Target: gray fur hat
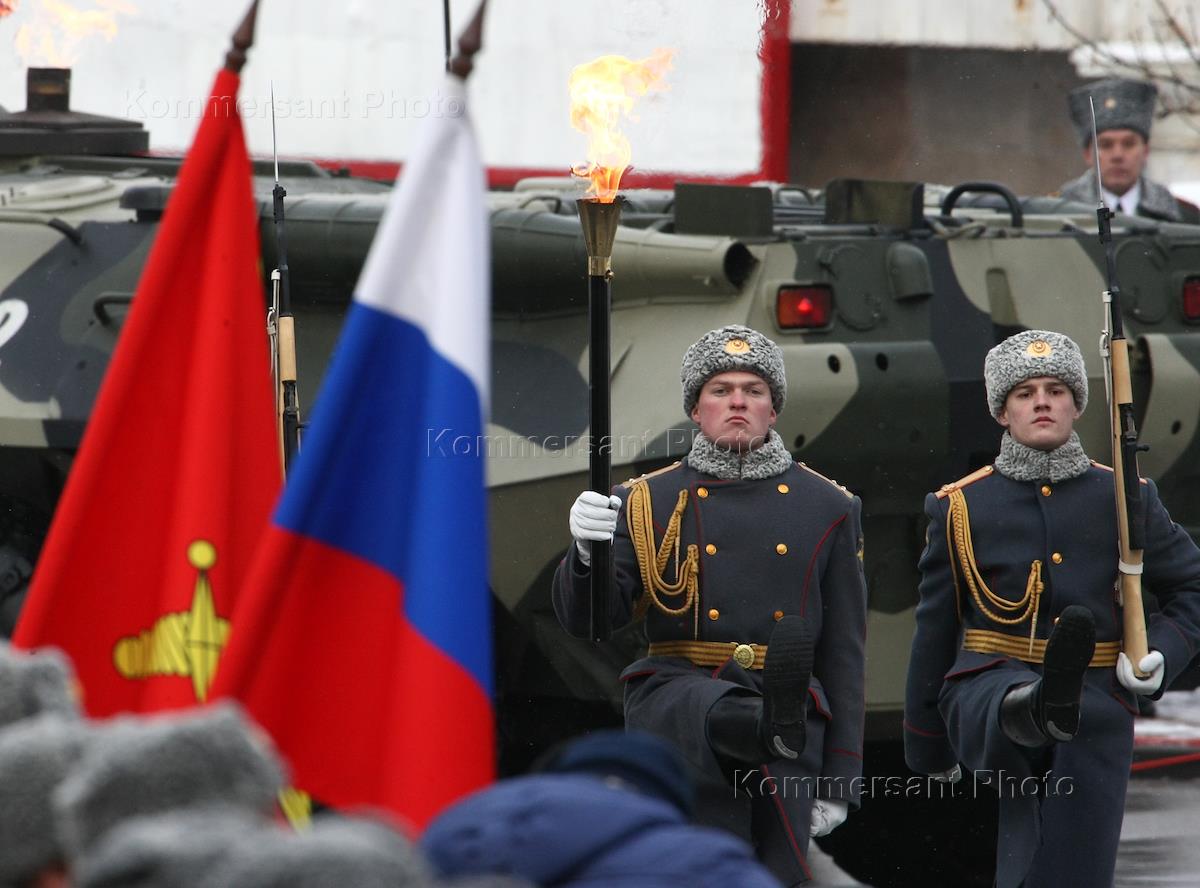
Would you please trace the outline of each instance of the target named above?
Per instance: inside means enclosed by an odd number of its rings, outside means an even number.
[[[776,343],[757,331],[743,325],[728,325],[707,333],[688,349],[682,360],[681,373],[684,413],[689,416],[697,403],[702,386],[713,376],[726,371],[747,371],[758,375],[768,384],[772,397],[772,405],[777,413],[782,412],[786,398],[786,380],[782,351]]]
[[[61,836],[69,861],[79,860],[109,829],[131,818],[169,812],[195,806],[223,804],[265,819],[271,816],[278,792],[284,784],[283,769],[266,737],[233,705],[226,703],[202,710],[145,718],[126,717],[115,719],[98,732],[83,759],[54,794]]]
[[[994,417],[999,417],[1003,410],[1008,393],[1018,384],[1034,377],[1057,377],[1072,390],[1077,408],[1081,411],[1086,407],[1088,396],[1088,382],[1083,357],[1077,344],[1064,334],[1041,330],[1027,330],[1009,337],[991,349],[985,358],[984,375],[989,409]]]
[[[117,825],[98,841],[94,850],[75,863],[72,874],[73,884],[79,888],[198,888],[206,883],[212,871],[243,844],[271,838],[276,828],[240,809],[214,806],[181,810],[163,815],[139,817]]]
[[[325,888],[342,885],[358,888],[399,888],[429,884],[430,876],[428,866],[413,844],[383,822],[359,817],[327,817],[316,818],[311,829],[300,833],[279,832],[260,841],[239,846],[224,865],[214,870],[208,885],[214,888],[235,885],[241,888]]]
[[[1097,133],[1112,129],[1132,129],[1149,141],[1158,91],[1155,85],[1149,82],[1119,78],[1113,78],[1086,84],[1073,90],[1068,97],[1070,115],[1081,145],[1086,148],[1092,140],[1092,120],[1089,96],[1094,103]]]
[[[18,650],[0,641],[0,728],[39,713],[53,712],[72,717],[80,715],[79,705],[73,690],[74,674],[66,655],[57,649],[47,648],[32,652]]]
[[[48,713],[25,719],[0,731],[0,885],[19,885],[29,880],[42,869],[61,863],[64,856],[55,832],[51,794],[78,760],[88,738],[88,728],[82,720],[53,713]]]

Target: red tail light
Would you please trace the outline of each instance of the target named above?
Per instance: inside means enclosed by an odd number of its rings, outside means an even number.
[[[789,286],[780,288],[777,295],[777,321],[781,329],[814,329],[828,327],[832,320],[832,293],[828,286]]]
[[[1186,320],[1195,322],[1200,320],[1200,277],[1190,277],[1184,281],[1182,297],[1184,316]]]

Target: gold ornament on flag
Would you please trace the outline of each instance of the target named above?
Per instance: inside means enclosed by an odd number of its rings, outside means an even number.
[[[113,662],[119,674],[128,679],[136,680],[162,676],[190,677],[197,701],[205,703],[215,673],[220,654],[228,639],[229,621],[217,615],[208,573],[216,562],[216,549],[208,540],[195,540],[187,548],[188,563],[198,571],[189,611],[166,614],[157,620],[152,628],[137,635],[120,639],[113,648]]]

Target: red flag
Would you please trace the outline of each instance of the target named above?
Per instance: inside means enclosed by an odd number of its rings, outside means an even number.
[[[184,707],[204,700],[228,632],[228,615],[282,482],[259,263],[258,214],[252,191],[252,172],[236,107],[239,76],[222,69],[169,202],[42,553],[14,639],[18,646],[59,645],[74,659],[90,715]]]

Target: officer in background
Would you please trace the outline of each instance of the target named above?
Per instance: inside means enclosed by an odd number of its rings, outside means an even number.
[[[1119,552],[1112,470],[1089,460],[1073,427],[1089,398],[1086,373],[1078,346],[1063,334],[1033,330],[1011,336],[989,352],[984,366],[989,411],[1005,429],[996,461],[926,497],[927,545],[920,561],[921,580],[905,705],[905,755],[912,769],[952,783],[961,776],[960,762],[1000,794],[1000,821],[996,884],[1002,888],[1068,885],[1111,886],[1132,756],[1133,723],[1138,694],[1156,698],[1190,661],[1200,641],[1200,549],[1168,515],[1152,481],[1142,481],[1146,510],[1144,572],[1162,607],[1148,625],[1149,654],[1137,665],[1149,677],[1138,680],[1122,650],[1122,614],[1116,598]]]
[[[1090,99],[1094,104],[1104,202],[1111,211],[1165,221],[1200,223],[1200,211],[1192,204],[1175,198],[1165,186],[1146,177],[1144,171],[1150,149],[1150,136],[1158,88],[1147,82],[1115,78],[1087,84],[1072,91],[1068,98],[1070,115],[1082,146],[1086,170],[1081,176],[1062,185],[1059,190],[1063,198],[1094,205],[1097,199],[1095,150]]]
[[[788,886],[812,878],[805,857],[810,834],[821,836],[840,824],[859,800],[864,710],[865,583],[862,568],[861,503],[854,495],[793,459],[773,426],[787,396],[782,352],[774,342],[748,327],[734,325],[710,331],[686,351],[681,370],[684,412],[701,428],[683,462],[622,484],[612,497],[585,490],[571,507],[570,526],[575,542],[554,574],[553,601],[561,624],[581,638],[588,633],[591,541],[613,538],[613,596],[608,605],[614,627],[644,616],[650,651],[624,671],[626,728],[645,730],[674,742],[697,772],[700,788],[697,819],[750,836],[762,861]]]

